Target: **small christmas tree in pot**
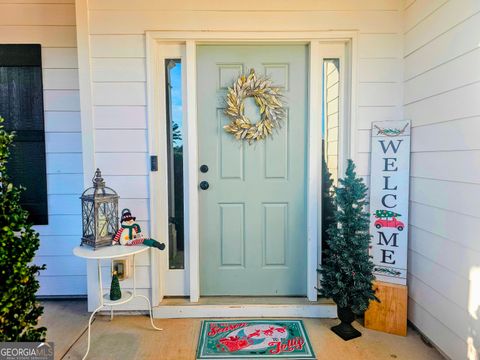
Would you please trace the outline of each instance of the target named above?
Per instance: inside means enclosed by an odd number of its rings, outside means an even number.
[[[371,300],[379,301],[375,295],[372,285],[374,278],[372,271],[374,266],[368,253],[370,240],[369,229],[369,215],[365,208],[367,204],[366,199],[367,188],[362,179],[357,177],[353,160],[349,160],[344,180],[339,178],[339,186],[335,188],[334,195],[334,221],[327,230],[329,236],[328,241],[328,247],[325,251],[325,261],[320,270],[321,278],[321,287],[319,291],[321,295],[333,299],[338,307],[338,316],[341,321],[339,325],[332,327],[332,331],[345,340],[349,340],[361,336],[360,332],[355,329],[351,324],[355,318],[355,314],[362,314],[367,308]]]
[[[122,296],[121,290],[117,273],[115,270],[112,274],[112,278],[110,292],[109,296],[112,301],[120,300]]]

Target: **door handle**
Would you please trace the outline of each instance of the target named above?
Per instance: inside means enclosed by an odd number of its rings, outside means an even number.
[[[200,189],[205,190],[207,190],[209,187],[209,183],[206,181],[201,181],[199,185]]]
[[[204,164],[200,166],[200,170],[203,174],[204,173],[208,172],[209,169],[207,165]]]

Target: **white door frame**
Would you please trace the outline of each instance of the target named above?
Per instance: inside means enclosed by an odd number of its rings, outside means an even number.
[[[185,264],[184,281],[189,292],[190,302],[198,302],[200,296],[199,227],[198,166],[196,60],[196,45],[208,43],[303,43],[309,46],[309,75],[308,90],[309,98],[308,123],[307,228],[307,296],[310,301],[317,301],[317,271],[319,255],[321,251],[321,175],[322,103],[322,59],[331,55],[322,55],[322,47],[332,42],[345,42],[350,49],[349,80],[344,82],[348,99],[343,116],[349,119],[349,149],[355,149],[352,135],[355,128],[357,42],[358,35],[356,31],[280,32],[232,32],[172,31],[146,31],[147,91],[147,102],[149,154],[158,156],[159,171],[149,173],[151,232],[152,236],[162,241],[168,242],[168,211],[167,160],[165,121],[164,84],[164,66],[161,57],[163,45],[179,44],[185,48],[185,56],[181,63],[184,70],[184,145],[185,217]],[[151,252],[152,302],[157,305],[162,299],[165,293],[165,275],[167,271],[168,252]]]

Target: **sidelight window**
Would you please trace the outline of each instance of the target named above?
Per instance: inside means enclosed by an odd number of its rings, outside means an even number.
[[[180,59],[166,59],[165,64],[167,119],[166,125],[167,129],[168,169],[168,204],[169,226],[169,269],[184,269],[184,182],[183,166],[184,154],[182,100],[182,64]]]

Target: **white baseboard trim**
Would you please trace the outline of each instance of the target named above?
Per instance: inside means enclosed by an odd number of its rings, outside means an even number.
[[[252,304],[242,305],[199,305],[174,305],[158,306],[153,308],[153,316],[156,318],[209,318],[264,317],[292,317],[315,318],[337,318],[336,305],[332,304],[300,305],[291,304],[285,305],[256,305]]]

